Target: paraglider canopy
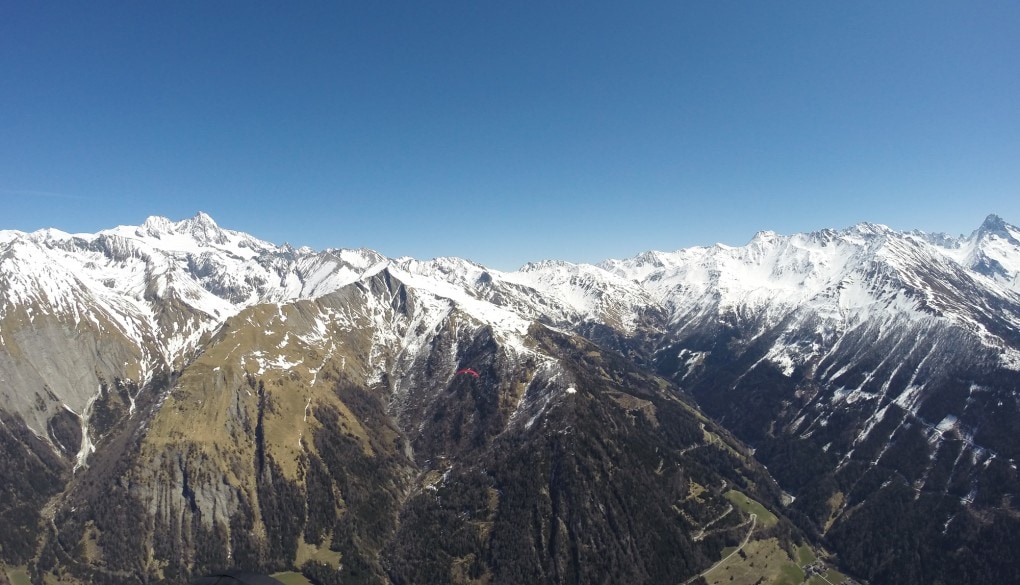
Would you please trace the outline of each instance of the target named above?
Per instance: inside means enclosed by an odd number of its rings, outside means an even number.
[[[231,570],[218,572],[210,575],[196,578],[190,581],[190,585],[284,585],[281,581],[269,576],[242,571],[235,571]]]
[[[472,369],[468,368],[463,368],[456,372],[457,375],[464,374],[468,374],[473,376],[478,379],[480,376],[478,372]]]

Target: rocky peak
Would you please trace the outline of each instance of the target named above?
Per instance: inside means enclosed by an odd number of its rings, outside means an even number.
[[[168,218],[161,216],[149,216],[140,227],[143,232],[156,237],[160,234],[171,233],[174,228],[174,223]]]
[[[182,221],[176,224],[177,232],[190,235],[195,238],[198,242],[205,244],[225,244],[229,241],[227,235],[208,214],[200,211],[193,217]]]
[[[989,214],[979,228],[975,231],[975,239],[982,240],[995,236],[1003,239],[1016,246],[1020,246],[1020,241],[1018,241],[1016,236],[1020,231],[1006,222],[1000,217],[995,214]]]

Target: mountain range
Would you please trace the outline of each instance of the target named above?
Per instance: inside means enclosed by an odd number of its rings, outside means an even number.
[[[91,234],[0,231],[0,480],[0,575],[22,575],[36,583],[175,583],[213,569],[299,571],[312,583],[597,583],[722,582],[729,570],[767,582],[782,582],[781,566],[807,580],[805,557],[818,558],[858,580],[873,583],[1020,583],[1020,562],[1012,553],[1020,523],[1015,498],[1020,441],[1020,229],[993,215],[968,236],[896,231],[875,223],[789,236],[760,231],[745,247],[698,247],[588,265],[546,260],[504,273],[459,258],[387,258],[370,250],[292,248],[226,229],[201,212],[180,222],[160,217]]]

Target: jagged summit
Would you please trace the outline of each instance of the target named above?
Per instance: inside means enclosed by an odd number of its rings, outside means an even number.
[[[149,216],[143,224],[133,231],[140,237],[149,237],[159,239],[177,236],[189,236],[197,245],[217,245],[221,246],[229,244],[232,238],[236,239],[240,233],[222,229],[208,214],[200,211],[193,217],[175,222],[165,217],[159,216]],[[124,232],[130,230],[130,226],[121,226],[120,231]],[[245,235],[244,239],[251,239],[250,236]]]
[[[145,231],[154,235],[160,233],[169,233],[175,230],[175,223],[166,217],[162,216],[149,216],[140,227],[145,230]]]
[[[200,224],[212,227],[218,227],[216,223],[211,216],[204,212],[204,211],[199,210],[194,217],[184,220],[195,224]]]
[[[199,241],[205,243],[225,244],[229,240],[227,233],[219,227],[213,219],[205,213],[200,211],[193,217],[182,221],[177,224],[177,227],[181,232],[190,234]]]
[[[996,214],[990,214],[975,232],[973,238],[981,239],[993,237],[997,237],[1007,241],[1010,244],[1014,246],[1020,246],[1020,229],[1008,223]]]
[[[993,213],[988,215],[978,229],[978,231],[991,232],[1005,230],[1008,224],[999,216]]]
[[[755,233],[751,240],[752,242],[757,241],[768,241],[773,240],[781,236],[777,232],[770,230],[762,230]]]
[[[575,265],[569,261],[550,259],[548,260],[532,261],[527,263],[519,269],[522,272],[528,272],[552,268],[565,268]]]

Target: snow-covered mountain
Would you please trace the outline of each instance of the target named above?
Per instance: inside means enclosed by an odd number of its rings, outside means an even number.
[[[881,225],[861,224],[844,230],[782,236],[762,231],[743,247],[713,246],[668,253],[650,252],[629,260],[604,262],[601,267],[641,285],[668,312],[669,322],[655,359],[660,372],[697,397],[700,406],[757,449],[757,455],[796,499],[790,508],[840,552],[846,567],[874,582],[975,580],[966,546],[984,547],[1002,529],[1017,530],[1015,501],[1020,451],[1020,296],[1016,287],[1020,255],[1020,230],[991,215],[978,230],[966,237],[897,232]],[[886,529],[889,522],[900,526],[899,532]]]
[[[94,372],[92,361],[99,361],[98,376],[105,380],[121,379],[143,386],[155,372],[180,369],[229,318],[250,307],[268,303],[284,304],[319,298],[383,272],[491,326],[506,338],[520,337],[531,320],[565,327],[585,322],[609,323],[623,331],[634,332],[649,302],[639,287],[591,267],[533,267],[519,273],[500,273],[460,259],[443,258],[427,261],[388,259],[370,250],[312,250],[273,245],[236,231],[221,228],[207,214],[176,222],[152,216],[140,226],[123,226],[93,234],[69,234],[52,229],[31,233],[0,231],[0,319],[4,319],[5,356],[30,355],[33,341],[17,333],[28,329],[38,336],[44,322],[66,333],[86,327],[118,347],[115,359],[83,356],[48,367],[30,361],[9,360],[0,362],[0,375],[21,382],[2,389],[7,404],[17,404],[27,393],[22,387],[47,387],[55,394],[43,413],[27,403],[16,409],[39,435],[46,436],[46,418],[61,406],[81,416],[100,385],[80,383]]]
[[[849,568],[876,581],[904,578],[887,563],[874,568],[850,546],[886,496],[907,489],[945,546],[978,540],[998,522],[1016,522],[1013,502],[1020,423],[1020,230],[993,215],[969,236],[899,232],[876,224],[787,236],[761,231],[746,245],[701,247],[586,265],[547,260],[504,273],[456,258],[390,259],[370,250],[292,248],[221,227],[201,212],[180,222],[159,217],[93,234],[0,231],[0,423],[20,430],[9,441],[39,460],[35,473],[61,475],[61,464],[77,470],[66,490],[38,491],[40,515],[53,523],[57,540],[104,533],[95,520],[67,510],[97,507],[93,485],[97,476],[126,487],[123,495],[183,541],[230,528],[245,512],[272,505],[284,477],[310,491],[307,464],[332,452],[317,434],[327,427],[351,436],[365,454],[389,452],[382,480],[397,502],[413,489],[412,475],[441,469],[438,463],[490,448],[496,436],[536,432],[584,386],[610,382],[618,393],[643,375],[661,375],[651,394],[612,401],[633,408],[654,396],[658,410],[687,395],[753,447],[794,499],[790,512],[847,558]],[[589,341],[606,356],[594,372],[575,369]],[[495,390],[491,397],[468,388],[457,372],[468,367]],[[160,537],[148,536],[148,559],[159,557]],[[304,552],[258,553],[295,562]],[[228,535],[228,557],[245,544]],[[165,568],[149,563],[139,572],[161,575]],[[185,535],[184,520],[206,528]],[[623,377],[614,367],[644,372]]]

